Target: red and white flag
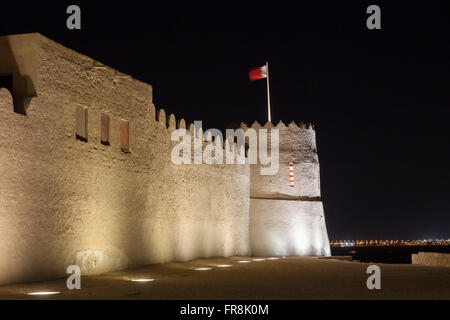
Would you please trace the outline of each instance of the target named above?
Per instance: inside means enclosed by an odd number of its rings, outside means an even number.
[[[268,110],[268,122],[272,123],[271,122],[271,116],[270,99],[269,78],[269,66],[267,61],[265,65],[258,68],[251,69],[249,73],[249,78],[251,82],[258,80],[266,78],[267,80],[267,96],[268,104],[267,102]]]
[[[251,69],[249,73],[249,77],[250,81],[254,81],[262,79],[267,78],[267,73],[268,75],[267,69],[267,65],[265,65],[259,68]]]

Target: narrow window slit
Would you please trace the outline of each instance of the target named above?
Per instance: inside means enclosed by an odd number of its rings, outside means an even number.
[[[88,111],[87,107],[81,106],[77,106],[76,113],[76,139],[81,140],[79,141],[87,142],[88,140]]]
[[[110,119],[109,115],[102,113],[101,116],[101,144],[108,146],[110,145],[110,136],[109,132],[110,128]]]

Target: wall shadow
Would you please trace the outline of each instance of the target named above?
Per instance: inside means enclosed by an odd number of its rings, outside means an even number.
[[[20,64],[13,52],[11,43],[11,39],[7,36],[3,37],[0,37],[0,88],[4,87],[9,90],[13,98],[14,112],[25,115],[32,98],[37,96],[35,84],[30,76],[22,73],[19,67]],[[22,41],[25,47],[29,39],[25,38]],[[27,35],[30,37],[33,35]]]

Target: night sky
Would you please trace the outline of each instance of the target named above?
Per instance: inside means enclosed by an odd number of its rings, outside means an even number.
[[[261,66],[269,59],[270,66],[272,121],[315,123],[321,171],[321,181],[326,220],[330,239],[417,239],[450,237],[450,161],[448,124],[450,120],[450,10],[446,1],[319,1],[244,1],[199,2],[195,1],[159,2],[149,0],[137,2],[61,1],[57,4],[46,1],[3,3],[0,10],[0,35],[38,32],[60,43],[152,85],[155,105],[189,121],[203,120],[203,128],[223,128],[232,123],[266,121],[266,89],[264,80],[250,83],[247,75],[250,68]],[[66,7],[71,4],[80,5],[82,12],[82,31],[71,31],[66,28]],[[366,26],[366,8],[374,3],[381,7],[382,30],[368,30]]]

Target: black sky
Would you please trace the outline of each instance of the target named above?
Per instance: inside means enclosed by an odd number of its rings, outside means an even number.
[[[153,85],[155,105],[189,121],[203,120],[203,126],[221,128],[231,123],[264,121],[266,117],[265,81],[250,83],[247,76],[249,68],[263,65],[268,58],[270,65],[273,122],[308,121],[316,125],[325,211],[330,239],[375,239],[450,238],[449,136],[448,127],[450,112],[450,11],[446,1],[342,1],[256,1],[212,1],[142,2],[60,1],[57,5],[47,1],[2,3],[0,14],[0,35],[37,31],[62,44]],[[77,3],[82,9],[82,31],[69,31],[66,27],[66,7]],[[366,8],[371,4],[380,5],[382,14],[382,30],[371,31],[366,28]]]

